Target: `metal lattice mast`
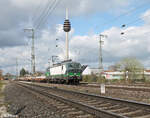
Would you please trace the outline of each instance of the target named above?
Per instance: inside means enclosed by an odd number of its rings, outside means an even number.
[[[102,39],[102,37],[107,37],[107,35],[104,35],[100,34],[100,40],[99,43],[100,43],[99,47],[100,45],[99,50],[99,68],[100,74],[103,70],[103,59],[102,50],[102,46],[104,42]]]
[[[99,69],[102,70],[103,70],[103,66],[102,61],[103,61],[102,54],[102,38],[101,40],[102,35],[100,35],[100,39],[99,44],[100,42],[99,53]]]
[[[16,57],[16,79],[18,79],[18,59]]]
[[[31,68],[33,75],[35,72],[35,55],[34,42],[34,29],[32,28],[30,29],[23,29],[26,31],[27,30],[28,31],[32,31],[32,41],[31,54]]]
[[[34,29],[32,29],[32,52],[31,56],[32,60],[32,71],[34,75],[35,72],[35,55],[34,42]]]

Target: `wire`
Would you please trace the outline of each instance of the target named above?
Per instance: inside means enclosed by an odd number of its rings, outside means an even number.
[[[102,24],[102,26],[106,26],[113,23],[115,21],[121,18],[122,17],[127,15],[131,13],[132,12],[136,11],[138,9],[143,8],[143,5],[145,8],[145,4],[148,5],[150,5],[147,3],[150,3],[150,1],[149,1],[145,3],[130,10],[118,16],[113,19],[106,22]],[[98,25],[95,27],[98,28]]]
[[[126,25],[129,25],[137,23],[142,21],[143,19],[142,18],[150,17],[150,15],[146,15],[148,16],[144,16],[142,17],[137,19],[130,22],[126,23]]]
[[[45,14],[44,12],[39,21],[39,23],[36,27],[36,29],[38,29],[44,20],[47,16],[49,12],[57,0],[54,0],[51,5],[49,4],[46,9],[45,12]]]
[[[34,21],[36,17],[39,12],[37,11],[41,11],[42,6],[41,3],[42,5],[42,0],[40,0],[39,4],[38,5],[33,12],[32,19],[32,21]]]
[[[43,21],[43,26],[48,23],[48,20],[46,19],[51,15],[58,5],[59,3],[60,5],[61,0],[60,0],[58,1],[57,1],[55,5],[48,14],[47,17],[47,18],[46,17],[44,23]]]
[[[37,29],[40,28],[40,25],[41,27],[43,23],[43,26],[47,23],[49,22],[47,20],[48,18],[53,12],[61,1],[62,0],[57,1],[59,0],[56,1],[56,0],[55,1],[53,5],[50,5],[52,6],[48,8],[50,9],[48,10],[46,15],[45,16],[44,18],[43,16],[43,21],[41,22],[37,28]]]
[[[44,16],[46,11],[47,11],[49,6],[50,6],[51,2],[51,0],[46,1],[49,3],[45,4],[45,8],[44,6],[42,11],[41,9],[41,12],[38,18],[34,21],[36,25],[38,23],[39,23]]]

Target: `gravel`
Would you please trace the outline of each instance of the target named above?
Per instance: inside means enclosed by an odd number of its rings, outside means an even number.
[[[86,92],[99,95],[107,96],[111,97],[124,99],[128,100],[132,100],[141,102],[148,103],[150,104],[150,96],[149,92],[141,91],[135,91],[122,89],[120,88],[121,89],[110,88],[106,88],[106,92],[105,94],[101,94],[100,92],[100,88],[94,87],[89,87],[75,86],[67,85],[59,84],[55,84],[39,83],[34,83],[32,84],[36,84],[44,86],[56,87],[69,90],[78,91],[88,93]]]
[[[7,102],[8,106],[8,112],[12,114],[13,115],[18,115],[19,117],[20,118],[63,118],[57,109],[53,107],[45,101],[37,96],[28,91],[27,91],[23,88],[17,86],[14,84],[10,83],[6,85],[5,92],[5,101]]]

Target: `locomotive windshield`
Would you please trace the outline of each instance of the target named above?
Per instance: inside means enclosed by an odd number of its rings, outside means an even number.
[[[79,63],[68,63],[68,69],[81,69],[81,64]]]
[[[67,72],[76,73],[80,73],[81,71],[81,64],[79,63],[67,63],[67,71],[65,72],[69,73]]]

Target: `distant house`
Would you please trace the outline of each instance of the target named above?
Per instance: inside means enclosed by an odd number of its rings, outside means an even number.
[[[144,77],[148,80],[150,80],[150,70],[145,70],[144,73]]]
[[[125,72],[119,71],[106,71],[102,72],[102,75],[105,76],[106,79],[120,79],[124,77],[125,76]],[[140,75],[141,75],[141,78],[145,77],[146,79],[150,79],[150,70],[145,70],[142,72],[138,72],[135,74]],[[129,73],[128,72],[128,74],[129,74]]]
[[[107,70],[103,70],[105,71],[101,72],[101,75],[105,77],[107,79],[111,79],[109,80],[114,79],[120,79],[124,77],[125,77],[125,73],[123,71],[119,71]],[[88,67],[83,71],[82,75],[89,75],[94,74],[98,76],[100,71],[99,70],[98,68],[92,68]],[[145,78],[150,80],[150,70],[144,70],[144,71],[139,73],[138,71],[137,74],[143,75],[140,77],[145,77]]]
[[[101,72],[102,76],[103,76],[107,79],[121,79],[124,74],[124,72],[116,71],[107,71],[109,70]],[[88,67],[83,71],[82,75],[91,75],[92,74],[99,75],[100,70],[97,68],[92,68]]]
[[[103,73],[102,71],[102,76],[103,76],[107,79],[121,79],[123,77],[124,73],[125,72],[115,71],[104,71]]]

